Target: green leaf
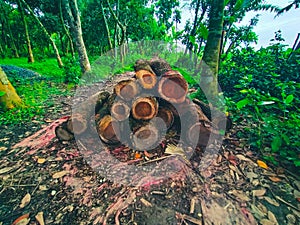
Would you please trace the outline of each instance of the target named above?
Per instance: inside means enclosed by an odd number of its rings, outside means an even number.
[[[256,104],[261,105],[268,105],[273,104],[276,102],[272,101],[261,101]]]
[[[273,140],[271,144],[272,151],[274,152],[278,152],[278,151],[282,144],[282,140],[280,136],[276,136]]]
[[[0,92],[0,97],[4,96],[6,93],[7,92],[1,91]]]
[[[243,99],[236,103],[237,108],[240,109],[244,107],[248,104],[249,104],[250,100],[249,102],[249,99],[245,98],[246,99]]]
[[[294,164],[296,167],[300,166],[300,160],[296,160],[295,159]]]
[[[284,101],[285,104],[288,104],[292,102],[294,98],[295,97],[291,94],[292,95],[288,95]]]
[[[244,90],[240,90],[240,93],[248,93],[248,90],[246,89],[242,89]]]
[[[281,134],[282,139],[284,140],[287,145],[291,144],[290,143],[290,140],[288,136],[285,134]]]

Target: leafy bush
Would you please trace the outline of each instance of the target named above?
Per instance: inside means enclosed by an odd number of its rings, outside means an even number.
[[[223,62],[219,79],[221,87],[225,94],[228,106],[234,116],[234,120],[238,123],[246,120],[246,124],[250,125],[244,129],[244,136],[248,135],[251,146],[261,152],[265,159],[269,160],[276,164],[280,161],[290,161],[296,166],[300,166],[300,143],[299,139],[300,129],[300,120],[299,109],[300,101],[299,97],[300,93],[300,85],[299,81],[300,65],[298,59],[290,59],[291,50],[279,43],[276,43],[266,48],[262,48],[258,52],[251,48],[246,48],[241,50],[237,50],[232,54]]]
[[[81,72],[80,68],[79,61],[80,60],[72,58],[68,58],[64,60],[63,74],[64,80],[62,80],[66,83],[71,83],[78,84],[80,80],[81,76]]]

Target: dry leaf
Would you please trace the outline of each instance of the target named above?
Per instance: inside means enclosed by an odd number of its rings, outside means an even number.
[[[26,225],[28,224],[30,220],[29,217],[29,213],[25,214],[16,219],[12,224],[13,225]]]
[[[249,178],[251,181],[253,178],[257,178],[258,176],[259,175],[253,172],[247,172],[246,174],[247,178]]]
[[[41,225],[45,225],[44,221],[43,212],[39,212],[35,217],[39,224]]]
[[[248,158],[241,154],[237,154],[236,157],[242,161],[247,161],[248,162],[252,161],[252,160]]]
[[[252,196],[260,197],[262,196],[266,193],[266,189],[260,189],[258,190],[253,190],[252,194],[254,195]]]
[[[268,169],[268,167],[266,163],[260,160],[257,160],[257,163],[259,167],[266,169]]]
[[[270,211],[268,211],[268,219],[274,223],[274,224],[278,224],[277,219],[274,214]]]
[[[275,225],[275,223],[267,219],[262,219],[261,221],[260,219],[260,224],[263,225]]]
[[[264,218],[267,214],[259,209],[259,208],[252,204],[251,206],[251,210],[256,218],[259,219],[260,219]]]
[[[282,180],[280,178],[272,176],[270,176],[269,179],[274,182],[279,182]]]
[[[42,164],[47,160],[44,158],[38,158],[37,162],[38,164]]]
[[[24,208],[27,204],[28,205],[31,199],[31,196],[28,192],[23,198],[21,201],[20,208]]]
[[[250,201],[250,198],[246,195],[245,194],[243,191],[233,190],[228,192],[230,194],[232,194],[238,198],[243,201]]]
[[[0,170],[0,175],[3,174],[7,173],[8,172],[9,172],[15,168],[13,167],[6,167],[1,169]]]
[[[279,207],[280,205],[276,200],[266,196],[264,197],[263,197],[267,202],[275,206]]]
[[[61,172],[57,172],[52,175],[53,176],[51,177],[55,179],[60,178],[68,174],[70,172],[68,171],[59,171]]]
[[[143,204],[147,207],[152,207],[152,204],[150,202],[143,198],[140,199],[140,200],[142,204]]]
[[[0,151],[4,151],[8,149],[5,147],[0,147]]]

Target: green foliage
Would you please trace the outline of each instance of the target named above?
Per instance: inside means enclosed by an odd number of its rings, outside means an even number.
[[[290,161],[296,166],[300,166],[299,149],[300,143],[299,139],[300,129],[300,116],[299,112],[300,98],[300,89],[299,76],[300,66],[299,62],[288,60],[291,51],[279,43],[281,39],[277,32],[276,42],[266,48],[263,48],[256,52],[250,48],[235,51],[222,65],[219,81],[226,97],[229,108],[234,116],[234,120],[238,123],[243,123],[248,124],[244,131],[244,136],[247,136],[252,147],[260,151],[266,159],[271,161],[275,164],[281,161],[285,162]]]
[[[0,92],[0,97],[4,96],[6,93],[7,92],[1,91]]]
[[[65,83],[69,83],[78,84],[80,80],[81,76],[81,72],[80,68],[79,61],[78,59],[71,58],[67,58],[66,60],[65,58],[63,64],[64,62],[63,73],[64,81]]]

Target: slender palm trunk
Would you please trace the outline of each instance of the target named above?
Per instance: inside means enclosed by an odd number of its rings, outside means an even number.
[[[17,2],[19,10],[23,24],[25,32],[26,43],[27,47],[28,57],[28,63],[33,63],[34,61],[34,60],[31,44],[28,28],[24,12],[23,4],[22,6],[21,0],[17,0]]]
[[[54,50],[56,57],[58,65],[60,68],[64,66],[63,65],[59,52],[59,51],[54,41],[49,33],[39,19],[34,13],[30,6],[23,0],[21,0],[26,7],[27,9],[39,25],[47,38],[48,38]]]

